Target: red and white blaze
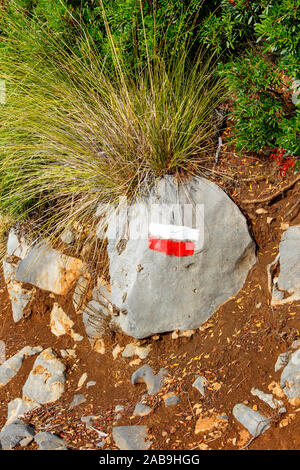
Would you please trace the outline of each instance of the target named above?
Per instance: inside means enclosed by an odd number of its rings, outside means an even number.
[[[181,257],[190,256],[194,254],[196,245],[199,239],[200,231],[186,226],[170,225],[165,224],[151,223],[149,226],[149,249],[167,254],[167,255]]]

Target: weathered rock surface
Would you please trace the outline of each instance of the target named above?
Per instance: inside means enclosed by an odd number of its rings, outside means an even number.
[[[172,406],[176,405],[180,402],[180,398],[174,394],[171,393],[166,396],[164,400],[166,406]]]
[[[33,291],[28,289],[24,288],[21,283],[16,281],[16,276],[17,264],[13,264],[4,259],[3,263],[3,267],[4,277],[6,282],[9,295],[11,302],[12,309],[13,319],[15,323],[19,322],[23,317],[29,316],[30,312],[29,308],[31,301],[33,297]]]
[[[73,399],[69,407],[69,410],[71,410],[77,406],[78,406],[83,403],[86,402],[86,398],[81,394],[75,394],[73,397]]]
[[[258,412],[250,408],[243,404],[236,404],[233,409],[233,414],[236,419],[249,431],[251,435],[256,437],[261,434],[269,428],[271,424],[271,419],[267,418]]]
[[[10,450],[20,443],[24,438],[33,437],[34,435],[34,428],[25,424],[22,420],[17,420],[3,427],[0,433],[0,449],[6,450]]]
[[[8,403],[8,417],[6,422],[6,426],[7,425],[19,418],[23,417],[26,413],[32,410],[39,408],[41,406],[38,402],[32,401],[24,400],[20,398],[16,398]]]
[[[146,416],[151,413],[152,409],[148,406],[142,403],[143,402],[138,402],[136,406],[135,407],[133,414],[135,416],[142,416],[140,417]]]
[[[89,340],[93,349],[101,354],[105,354],[105,347],[103,338],[106,332],[111,328],[112,320],[106,308],[94,299],[87,304],[82,317],[86,333]]]
[[[276,289],[273,288],[272,305],[280,305],[288,302],[295,301],[300,299],[300,226],[291,226],[283,233],[279,247],[279,254],[280,272],[278,278]],[[287,292],[291,295],[283,299],[283,291]]]
[[[57,303],[54,303],[50,316],[50,325],[51,331],[55,336],[59,336],[67,334],[71,336],[74,341],[82,341],[83,337],[77,333],[75,333],[73,329],[74,323]]]
[[[137,370],[132,374],[131,381],[133,385],[144,382],[146,384],[148,393],[149,395],[153,395],[159,392],[163,386],[164,382],[164,376],[169,372],[162,368],[156,376],[149,365],[144,365]]]
[[[55,435],[48,432],[40,432],[35,435],[34,439],[37,444],[38,444],[39,448],[38,450],[68,450],[66,444],[63,439],[62,439]]]
[[[276,372],[286,365],[287,365],[288,362],[291,355],[291,352],[287,351],[288,352],[281,353],[278,357],[274,368],[275,372]]]
[[[141,359],[145,359],[148,355],[150,351],[151,347],[151,345],[149,345],[145,347],[139,346],[133,343],[130,343],[129,345],[128,343],[122,353],[123,358],[124,357],[131,357],[136,355]]]
[[[37,358],[25,384],[23,388],[23,399],[36,401],[41,404],[50,403],[58,400],[63,393],[65,382],[65,366],[56,356],[54,352],[50,347],[41,353]]]
[[[45,243],[40,243],[32,248],[24,259],[19,262],[16,272],[16,279],[17,281],[31,284],[41,289],[49,291],[59,295],[66,295],[80,275],[85,264],[79,259],[73,258],[62,254],[58,251],[51,248]]]
[[[112,432],[113,438],[116,444],[120,450],[148,450],[153,442],[147,441],[147,426],[135,425],[137,426],[124,426],[114,427]]]
[[[249,234],[245,218],[238,208],[218,186],[203,178],[194,178],[179,186],[171,176],[161,179],[143,204],[134,204],[128,207],[127,212],[120,210],[119,220],[124,221],[119,225],[112,219],[107,231],[108,243],[108,253],[110,261],[111,301],[119,311],[118,324],[124,332],[136,338],[145,338],[155,333],[198,328],[223,303],[238,292],[243,285],[249,270],[255,262],[255,246]],[[159,207],[161,218],[153,220],[156,223],[183,226],[199,231],[200,237],[204,236],[204,244],[195,249],[194,255],[181,257],[168,255],[149,249],[148,230],[150,217],[148,211],[155,205]],[[196,217],[195,210],[188,222],[184,222],[182,212],[183,204],[189,205],[192,210],[196,207],[204,208],[200,213],[199,221],[193,222]],[[144,231],[142,239],[135,239],[138,226]]]
[[[43,348],[39,346],[37,347],[32,347],[26,346],[21,350],[13,356],[5,361],[0,367],[0,388],[8,383],[18,372],[21,367],[24,360],[28,357],[32,356],[41,352]]]
[[[10,256],[15,256],[21,259],[23,259],[28,253],[30,249],[30,244],[29,240],[27,240],[24,234],[18,233],[19,232],[15,228],[11,228],[9,232],[9,234],[7,244],[7,255]]]
[[[267,404],[273,409],[277,409],[283,406],[283,402],[280,400],[275,399],[275,397],[271,394],[267,394],[260,390],[255,388],[252,388],[251,390],[251,394],[254,396],[256,396]]]
[[[300,399],[300,348],[292,354],[288,363],[282,372],[280,384],[284,392],[289,399]]]

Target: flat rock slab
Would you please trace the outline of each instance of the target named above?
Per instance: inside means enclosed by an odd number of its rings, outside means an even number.
[[[107,232],[111,287],[111,302],[119,311],[119,315],[116,319],[120,328],[127,334],[136,338],[145,338],[157,333],[198,328],[218,307],[237,293],[243,285],[249,270],[255,262],[255,245],[249,234],[246,220],[239,209],[225,193],[215,184],[203,178],[193,178],[179,185],[173,177],[164,177],[152,189],[148,196],[138,204],[133,204],[119,213],[109,224]],[[186,256],[174,256],[151,249],[150,210],[158,206],[161,210],[154,222],[167,227],[184,227],[182,236],[187,238],[195,233],[200,233],[194,253]],[[190,221],[186,222],[182,212],[185,206],[189,206],[191,213]],[[200,208],[197,222],[195,207]],[[158,238],[167,236],[163,232]],[[142,232],[140,239],[136,232]]]
[[[6,450],[10,450],[20,443],[23,439],[28,438],[32,438],[34,435],[34,428],[25,424],[22,420],[16,420],[9,424],[4,426],[0,433],[0,449]]]
[[[16,272],[16,280],[24,283],[28,283],[44,290],[52,292],[59,295],[66,295],[80,275],[85,264],[79,259],[67,256],[62,254],[58,251],[51,248],[46,243],[40,243],[31,249],[25,258],[19,262]]]
[[[66,367],[56,356],[54,352],[50,347],[41,353],[37,358],[25,384],[23,388],[23,398],[27,400],[32,400],[42,404],[50,403],[58,400],[64,391],[65,381],[65,373]]]
[[[148,450],[153,442],[147,441],[147,427],[140,425],[136,425],[134,426],[124,426],[114,427],[112,431],[112,435],[114,440],[116,444],[120,450]]]
[[[154,374],[151,367],[148,365],[144,365],[137,370],[132,374],[131,381],[133,385],[144,382],[146,384],[148,393],[149,395],[153,395],[159,392],[163,386],[164,382],[164,377],[168,372],[167,370],[161,369],[158,374]]]
[[[66,444],[64,440],[53,434],[48,432],[40,432],[35,435],[34,441],[35,440],[39,447],[38,450],[68,450]]]
[[[41,346],[33,347],[26,346],[21,350],[13,356],[4,362],[0,367],[0,388],[4,386],[17,374],[26,358],[32,356],[41,352],[43,348]]]
[[[289,399],[300,399],[300,348],[291,355],[288,363],[282,372],[280,384],[284,392]]]
[[[254,410],[243,404],[236,404],[233,409],[233,414],[236,419],[249,431],[251,435],[256,437],[266,431],[271,425],[271,419],[267,418],[258,412]]]

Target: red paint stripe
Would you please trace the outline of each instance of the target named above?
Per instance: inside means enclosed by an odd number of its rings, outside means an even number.
[[[149,249],[167,254],[167,255],[181,257],[194,255],[195,245],[192,241],[175,241],[167,239],[161,239],[150,237],[149,240]]]

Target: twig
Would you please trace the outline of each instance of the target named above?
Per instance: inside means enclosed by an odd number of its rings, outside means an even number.
[[[286,218],[293,213],[294,209],[300,204],[300,198],[291,208],[287,213],[285,216]]]
[[[267,196],[268,197],[263,198],[248,200],[241,201],[241,204],[251,204],[264,202],[268,202],[270,201],[279,195],[283,192],[292,187],[296,182],[300,180],[300,174],[295,180],[289,183],[285,186],[276,192],[271,195]]]

